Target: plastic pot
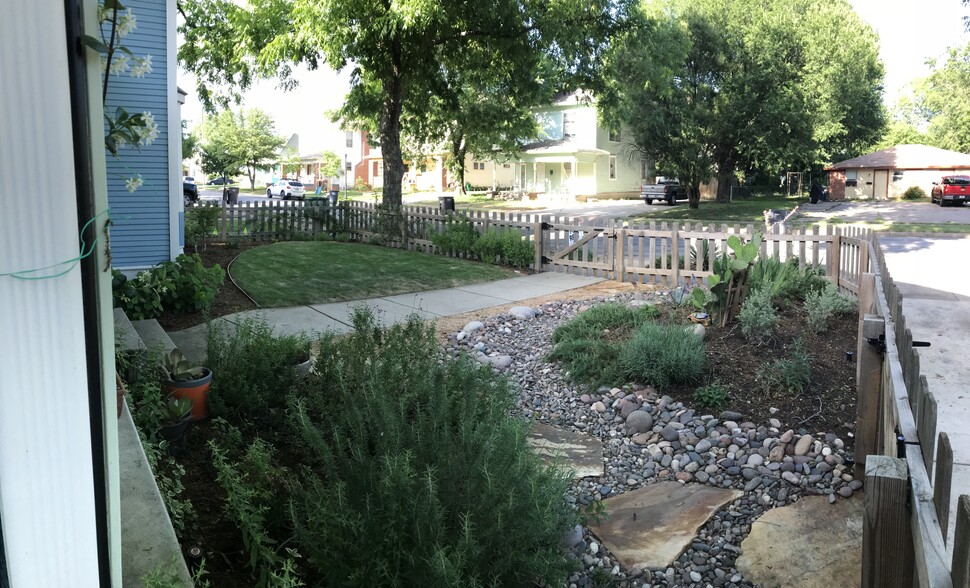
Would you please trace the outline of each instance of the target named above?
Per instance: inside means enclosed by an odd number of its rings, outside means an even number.
[[[207,418],[209,413],[207,403],[207,398],[211,384],[212,372],[207,368],[203,368],[204,374],[200,379],[182,381],[162,380],[162,391],[178,399],[188,398],[192,405],[190,420],[195,421]]]

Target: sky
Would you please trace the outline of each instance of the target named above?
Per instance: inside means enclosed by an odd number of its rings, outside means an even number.
[[[885,103],[890,107],[910,81],[928,74],[927,59],[943,60],[949,47],[964,46],[970,39],[970,35],[964,31],[962,17],[970,13],[958,0],[849,0],[859,16],[871,25],[880,37],[880,56],[885,66]],[[349,83],[349,68],[337,73],[324,67],[316,71],[294,68],[300,84],[294,91],[285,92],[276,88],[274,81],[261,81],[245,94],[244,107],[255,107],[266,111],[274,119],[278,133],[288,138],[294,133],[299,133],[301,154],[327,149],[341,155],[344,150],[344,134],[326,117],[326,112],[340,107]],[[190,122],[190,127],[202,120],[202,107],[194,96],[195,84],[192,77],[180,71],[179,86],[189,93],[181,115]]]

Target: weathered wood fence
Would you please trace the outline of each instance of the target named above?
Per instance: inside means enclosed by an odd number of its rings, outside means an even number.
[[[480,233],[493,229],[516,231],[535,248],[533,270],[565,272],[617,280],[670,286],[700,280],[712,274],[713,261],[720,253],[729,251],[727,240],[732,234],[747,237],[762,232],[761,255],[796,260],[801,265],[823,266],[826,275],[843,290],[857,295],[859,277],[869,263],[868,230],[849,226],[810,227],[766,230],[764,225],[647,222],[629,223],[616,219],[607,220],[532,213],[487,211],[464,211],[460,214]],[[439,253],[431,239],[459,216],[431,207],[405,206],[394,213],[370,203],[340,202],[335,208],[324,202],[273,201],[222,206],[216,229],[221,239],[272,240],[311,239],[325,233],[429,253]]]
[[[889,273],[876,235],[872,235],[855,254],[860,260],[857,284],[859,295],[859,330],[857,374],[856,476],[865,475],[865,513],[862,581],[863,588],[879,588],[909,586],[970,588],[970,497],[961,494],[958,504],[955,536],[947,538],[950,505],[953,454],[947,432],[937,431],[937,404],[925,377],[920,374],[919,356],[902,310],[902,298]],[[952,543],[952,558],[947,556],[947,545]]]

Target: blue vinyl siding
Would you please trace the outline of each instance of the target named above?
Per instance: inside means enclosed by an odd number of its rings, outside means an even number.
[[[105,108],[111,114],[120,104],[130,113],[151,111],[159,130],[158,137],[151,145],[138,148],[127,146],[119,150],[119,158],[107,157],[108,190],[112,221],[111,236],[112,264],[116,267],[148,267],[170,259],[170,201],[168,141],[169,93],[174,92],[175,80],[168,80],[166,64],[168,56],[166,2],[157,0],[128,0],[124,6],[131,8],[137,20],[137,28],[122,41],[137,56],[151,55],[153,71],[142,78],[133,78],[126,74],[111,76]],[[130,194],[125,187],[125,178],[142,175],[144,185]]]

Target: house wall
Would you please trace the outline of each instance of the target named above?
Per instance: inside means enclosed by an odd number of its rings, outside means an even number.
[[[465,163],[465,182],[475,186],[482,186],[491,187],[493,184],[493,179],[501,187],[511,187],[514,182],[514,166],[512,162],[507,163],[508,167],[502,162],[497,162],[489,160],[476,159],[471,156],[467,156]],[[480,170],[475,170],[473,165],[476,161],[484,164],[484,169]]]
[[[868,199],[874,197],[874,191],[877,186],[876,172],[883,170],[863,169],[858,169],[832,171],[829,175],[831,200],[848,199]],[[887,192],[889,198],[901,198],[906,189],[912,186],[917,186],[923,189],[928,196],[932,189],[933,182],[938,182],[943,175],[960,174],[970,175],[970,169],[932,170],[921,169],[917,170],[901,170],[887,169],[888,185]],[[856,187],[845,186],[846,171],[855,171],[858,175]],[[877,197],[883,197],[878,193]]]
[[[970,175],[970,169],[953,169],[951,170],[896,170],[901,172],[901,176],[897,174],[890,173],[889,194],[890,198],[901,198],[906,189],[912,186],[917,186],[925,191],[926,195],[929,196],[933,186],[933,182],[939,182],[944,175]]]
[[[838,201],[845,200],[846,197],[845,192],[846,188],[845,183],[845,173],[841,170],[837,170],[829,172],[829,200]]]
[[[102,586],[109,576],[99,571],[98,539],[95,485],[106,481],[94,475],[85,322],[97,309],[83,307],[80,256],[79,216],[76,187],[72,109],[67,47],[75,46],[66,42],[65,3],[59,0],[5,3],[0,36],[11,50],[0,51],[0,69],[8,81],[0,89],[0,174],[9,178],[20,177],[43,161],[57,170],[57,174],[30,173],[31,197],[24,197],[13,184],[2,187],[5,210],[0,219],[1,273],[48,268],[23,275],[31,280],[0,275],[0,325],[8,336],[0,338],[0,368],[5,378],[0,393],[0,520],[6,576],[0,582],[15,587]],[[87,243],[105,225],[103,215],[93,220]],[[89,15],[94,3],[84,2]],[[95,205],[107,206],[103,198]]]
[[[171,134],[171,122],[177,130],[181,121],[169,119],[169,108],[176,103],[174,55],[169,53],[168,34],[169,18],[174,18],[174,10],[169,11],[170,1],[144,0],[131,0],[125,4],[137,16],[137,28],[124,39],[124,44],[137,56],[152,55],[153,72],[141,78],[132,78],[126,74],[111,76],[105,108],[111,113],[120,105],[130,113],[150,111],[158,127],[158,137],[152,144],[138,149],[128,146],[119,150],[119,158],[107,157],[108,190],[112,224],[111,231],[112,265],[118,269],[135,270],[144,269],[174,258],[178,252],[180,189],[180,136]],[[127,192],[125,179],[139,173],[143,179],[143,186],[134,192]],[[178,150],[170,150],[169,140],[171,136]],[[177,118],[177,109],[172,108],[173,116]]]

